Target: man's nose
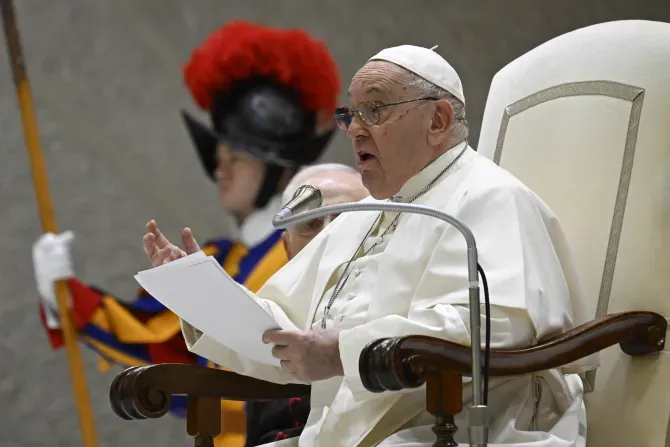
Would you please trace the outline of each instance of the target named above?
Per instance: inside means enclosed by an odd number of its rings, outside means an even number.
[[[360,137],[369,135],[368,128],[362,122],[361,118],[355,113],[347,130],[347,136],[352,140]]]

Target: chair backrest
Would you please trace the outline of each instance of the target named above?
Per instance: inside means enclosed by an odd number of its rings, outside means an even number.
[[[595,25],[560,36],[538,47],[504,67],[493,79],[486,106],[478,151],[509,171],[534,190],[556,213],[566,233],[587,299],[590,317],[630,310],[650,310],[665,316],[670,315],[670,24],[646,21],[619,21]],[[601,367],[585,375],[588,447],[635,446],[661,447],[669,445],[670,391],[670,357],[667,352],[649,357],[631,359],[615,346],[600,353]]]

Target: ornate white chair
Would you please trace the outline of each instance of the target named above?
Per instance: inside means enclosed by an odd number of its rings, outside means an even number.
[[[636,21],[599,24],[555,38],[507,65],[492,81],[478,149],[529,185],[557,214],[567,234],[589,304],[585,324],[555,338],[518,351],[491,351],[490,374],[494,376],[525,374],[570,364],[602,351],[600,369],[585,372],[588,447],[658,447],[670,445],[667,435],[670,412],[670,361],[664,348],[670,292],[670,24]],[[127,369],[116,378],[110,389],[110,402],[118,415],[126,419],[159,418],[168,411],[170,395],[187,394],[189,399],[187,429],[198,446],[210,445],[220,429],[220,399],[268,399],[307,394],[309,387],[275,385],[223,371],[194,366],[169,364]],[[457,429],[452,416],[462,411],[462,375],[471,372],[470,347],[427,337],[413,336],[375,341],[360,354],[360,373],[365,386],[373,392],[426,385],[427,410],[436,416],[436,446],[455,446],[452,436]],[[566,275],[576,274],[566,267]]]
[[[645,21],[620,21],[595,25],[560,36],[538,47],[504,67],[493,79],[486,106],[478,151],[511,172],[537,193],[556,213],[567,235],[589,304],[589,317],[634,310],[653,311],[667,318],[670,313],[670,24]],[[600,353],[601,367],[586,374],[585,383],[589,447],[631,446],[658,447],[669,445],[670,391],[670,358],[665,350],[656,356],[631,358],[614,346]]]

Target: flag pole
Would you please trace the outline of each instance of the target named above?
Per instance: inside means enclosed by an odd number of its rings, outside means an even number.
[[[21,45],[14,6],[12,0],[0,0],[4,27],[5,38],[20,108],[25,141],[31,166],[33,183],[36,196],[41,224],[44,233],[57,233],[55,218],[39,136],[34,108]],[[62,333],[67,354],[84,447],[97,447],[96,433],[84,371],[84,365],[79,348],[76,330],[72,321],[68,300],[69,288],[66,280],[56,281],[55,289]]]

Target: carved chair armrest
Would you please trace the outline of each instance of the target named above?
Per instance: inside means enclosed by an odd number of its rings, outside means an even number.
[[[240,375],[232,372],[192,365],[180,364],[159,364],[148,366],[128,368],[115,378],[110,388],[110,401],[113,409],[118,416],[126,420],[135,419],[158,418],[169,412],[171,395],[186,395],[192,397],[210,397],[218,399],[243,401],[250,400],[269,400],[294,397],[309,394],[311,386],[305,385],[280,385]]]
[[[116,415],[126,420],[154,418],[160,418],[168,412],[172,395],[187,395],[187,433],[195,438],[195,446],[213,446],[213,439],[221,432],[221,400],[269,400],[302,396],[310,393],[311,386],[294,384],[280,385],[251,378],[231,372],[198,366],[182,364],[160,364],[148,366],[130,368],[117,375],[110,388],[110,403]]]
[[[627,355],[638,356],[663,351],[667,322],[663,316],[652,312],[635,311],[606,315],[529,348],[512,350],[490,350],[489,376],[523,375],[563,366],[617,344]],[[408,336],[376,340],[366,347],[359,358],[359,369],[364,386],[372,392],[421,387],[426,381],[426,376],[431,372],[450,372],[458,375],[471,374],[471,347],[427,336]]]
[[[437,436],[437,445],[455,445],[454,436],[458,429],[454,417],[462,411],[462,376],[471,374],[471,347],[460,345],[436,338],[421,336],[407,336],[377,340],[371,343],[364,349],[359,358],[359,370],[363,384],[368,391],[380,393],[385,391],[419,387],[426,383],[426,410],[437,418],[433,430]],[[668,321],[662,316],[651,312],[626,312],[604,316],[527,349],[505,350],[490,350],[489,375],[495,376],[523,375],[563,366],[617,344],[627,355],[638,356],[663,351]],[[477,408],[473,408],[474,421],[483,414]]]

